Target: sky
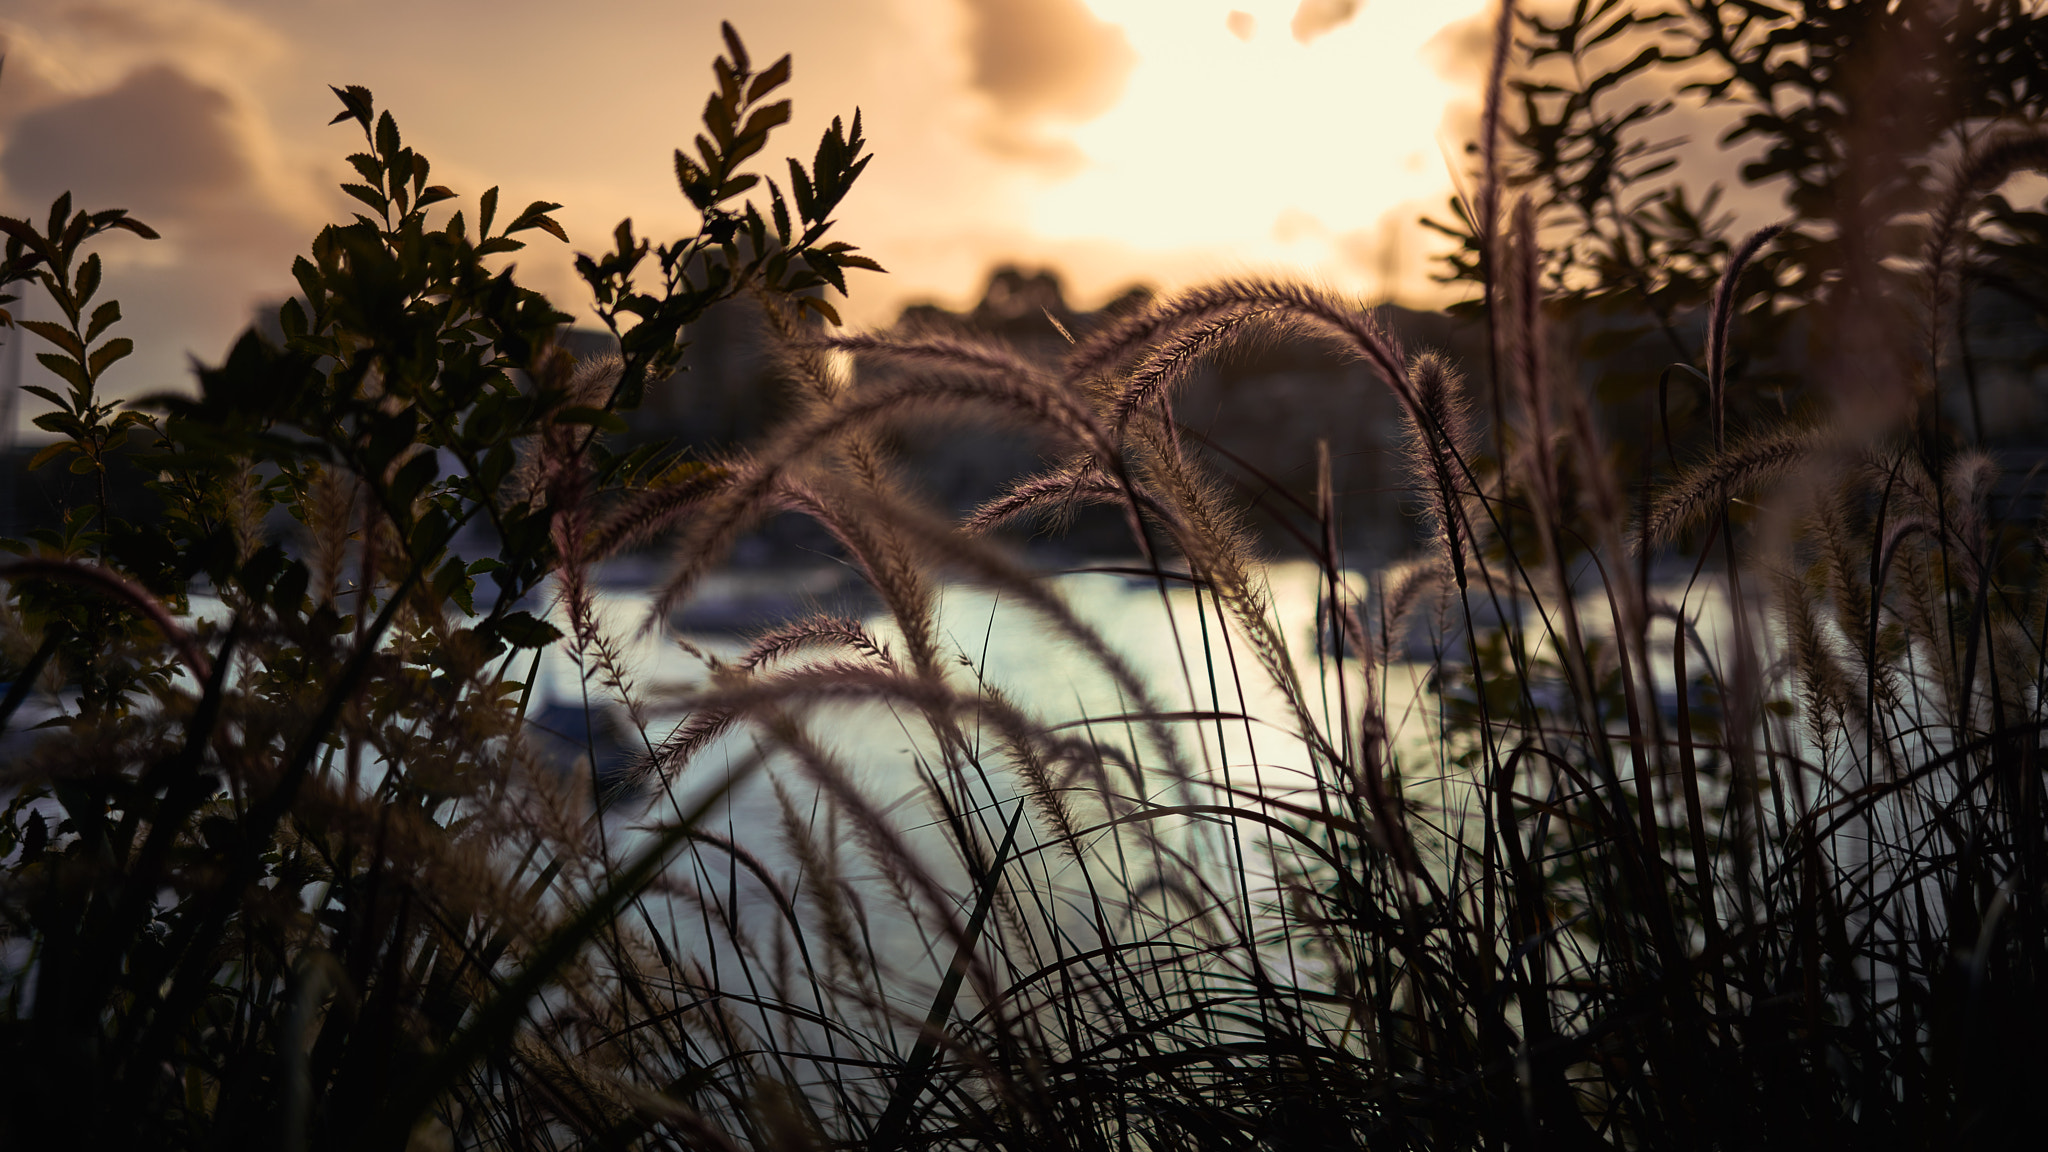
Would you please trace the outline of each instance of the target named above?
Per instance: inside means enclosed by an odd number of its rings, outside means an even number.
[[[100,245],[139,354],[110,373],[109,390],[130,395],[186,386],[191,358],[218,359],[258,305],[290,292],[289,266],[325,221],[346,220],[353,204],[335,188],[360,140],[353,125],[326,126],[338,105],[327,84],[364,84],[465,201],[496,183],[508,205],[557,200],[571,245],[543,238],[518,255],[522,279],[577,313],[585,297],[569,266],[573,252],[601,250],[618,220],[630,215],[643,236],[685,236],[697,219],[672,182],[671,150],[696,132],[722,18],[733,21],[758,63],[793,53],[795,117],[763,159],[808,155],[825,123],[859,107],[875,159],[843,207],[837,233],[889,268],[889,276],[856,273],[842,310],[853,325],[885,324],[908,302],[969,306],[996,264],[1056,267],[1084,308],[1138,282],[1168,289],[1249,271],[1297,275],[1364,296],[1430,306],[1450,298],[1429,279],[1433,242],[1415,219],[1444,213],[1460,151],[1476,125],[1487,0],[589,0],[574,11],[538,0],[7,0],[0,8],[0,214],[39,218],[68,187],[84,208],[125,207],[164,234],[158,242],[114,234]]]

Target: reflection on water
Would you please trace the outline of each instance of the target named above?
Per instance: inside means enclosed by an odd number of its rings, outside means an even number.
[[[1259,775],[1269,788],[1309,766],[1298,723],[1240,635],[1224,627],[1214,599],[1181,583],[1096,571],[1081,571],[1047,578],[1059,599],[1149,686],[1161,711],[1211,713],[1205,721],[1179,723],[1179,749],[1185,762],[1237,776]],[[992,687],[1045,725],[1082,727],[1130,715],[1137,707],[1089,654],[1039,613],[985,588],[957,583],[938,589],[937,634],[958,671],[959,685]],[[595,606],[603,627],[620,640],[636,693],[658,723],[649,735],[658,741],[708,674],[706,657],[730,662],[746,651],[745,637],[691,626],[744,613],[764,623],[773,604],[798,613],[818,600],[846,602],[842,587],[826,573],[779,578],[779,586],[739,591],[717,586],[678,613],[679,628],[650,626],[651,595],[643,589],[613,586],[598,591]],[[1318,655],[1318,596],[1327,593],[1320,571],[1306,562],[1268,567],[1272,617],[1293,654],[1295,674],[1321,709],[1317,722],[1333,736],[1345,730],[1339,707],[1358,715],[1357,682],[1339,687]],[[834,709],[827,739],[838,754],[869,777],[910,753],[904,718],[886,710]],[[1400,745],[1427,743],[1425,665],[1401,663],[1386,677],[1383,705]],[[535,705],[581,705],[587,690],[600,706],[606,695],[561,645],[543,658]],[[900,633],[888,617],[870,610],[861,623],[900,654]],[[1352,593],[1363,591],[1364,581],[1353,575],[1347,582]],[[1250,719],[1218,720],[1217,712]]]
[[[1147,726],[1136,701],[1083,645],[1036,609],[985,587],[954,583],[937,588],[936,634],[956,688],[998,694],[1044,729],[1105,747],[1112,768],[1093,781],[1118,793],[1120,809],[1075,791],[1072,806],[1086,850],[1107,862],[1114,892],[1091,886],[1035,807],[1019,824],[1019,867],[1033,872],[1032,889],[1052,900],[1041,912],[1071,948],[1086,950],[1111,928],[1084,910],[1098,896],[1130,922],[1180,915],[1150,876],[1241,895],[1233,915],[1250,925],[1270,900],[1279,864],[1235,823],[1175,814],[1112,832],[1107,817],[1135,806],[1230,803],[1229,785],[1278,797],[1311,787],[1309,749],[1296,714],[1238,630],[1224,625],[1213,596],[1178,582],[1083,570],[1046,579],[1068,612],[1127,664],[1165,725]],[[904,988],[928,984],[945,968],[930,899],[905,900],[861,813],[875,813],[943,893],[972,891],[959,826],[972,822],[984,852],[1002,839],[1025,791],[991,724],[978,714],[959,718],[964,748],[944,749],[915,704],[837,700],[796,703],[784,714],[865,799],[857,813],[818,784],[818,769],[796,762],[790,732],[739,726],[697,756],[667,791],[619,805],[605,823],[617,859],[631,854],[651,826],[692,807],[695,798],[751,772],[713,811],[708,830],[738,846],[788,893],[800,893],[824,872],[863,903],[863,930],[876,955],[901,964]],[[618,644],[654,743],[665,737],[711,678],[710,662],[732,663],[747,650],[744,636],[650,627],[650,592],[613,584],[596,592],[595,614]],[[678,858],[668,896],[648,902],[658,929],[709,957],[728,956],[743,932],[710,931],[696,920],[706,905],[761,932],[792,904],[717,848],[697,845]],[[1355,663],[1340,678],[1319,654],[1318,604],[1327,589],[1313,564],[1276,564],[1264,572],[1273,619],[1315,726],[1336,744],[1356,739],[1362,681]],[[1428,764],[1430,721],[1424,667],[1403,663],[1383,679],[1380,703],[1400,745]],[[558,645],[541,662],[534,713],[570,725],[586,697],[603,709],[601,681]],[[885,615],[870,610],[860,622],[901,659],[902,634]],[[695,605],[679,614],[684,625],[719,615]],[[790,664],[837,654],[815,648],[788,658]],[[815,575],[792,583],[833,589],[833,581]],[[1346,595],[1362,595],[1364,581],[1352,576]],[[1182,763],[1198,786],[1166,769]]]

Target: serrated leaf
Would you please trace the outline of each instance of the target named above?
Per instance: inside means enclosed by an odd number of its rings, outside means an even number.
[[[74,296],[77,304],[82,308],[96,293],[102,278],[103,268],[99,255],[93,252],[80,267],[76,277]]]
[[[801,307],[817,313],[835,326],[842,326],[843,322],[835,308],[827,301],[820,297],[812,296],[801,297]]]
[[[33,456],[26,467],[32,472],[65,452],[75,450],[75,446],[70,440],[54,442],[46,446]]]
[[[339,186],[350,196],[368,205],[381,213],[388,210],[390,202],[387,197],[376,189],[363,184],[345,183]]]
[[[763,137],[775,128],[788,122],[792,114],[792,101],[782,100],[772,104],[759,108],[750,115],[739,135],[742,139]]]
[[[709,165],[717,166],[716,157],[722,149],[731,145],[736,128],[729,110],[715,92],[708,98],[701,120],[714,139],[718,141],[719,149],[711,152],[706,158]],[[700,137],[700,152],[704,150]]]
[[[709,188],[709,176],[704,168],[679,148],[674,151],[674,168],[679,188],[700,210],[709,206],[712,201]]]
[[[330,90],[341,100],[345,110],[337,115],[328,123],[333,124],[352,118],[358,120],[367,131],[370,125],[374,104],[370,90],[360,85],[349,85],[345,87],[330,86]]]
[[[121,314],[118,301],[109,300],[98,307],[92,315],[85,337],[88,343],[98,337],[107,327],[119,321]]]
[[[47,321],[26,320],[19,322],[21,327],[37,335],[48,342],[54,344],[74,358],[83,358],[85,354],[85,346],[72,331],[61,325]]]
[[[495,632],[514,648],[543,648],[561,638],[562,632],[549,622],[536,618],[524,610],[509,614],[498,621]]]
[[[782,193],[776,184],[771,179],[768,183],[771,199],[771,215],[778,238],[782,244],[787,245],[791,237],[791,226],[788,208]]]
[[[789,80],[792,72],[791,55],[785,54],[754,79],[746,93],[745,102],[750,105],[755,103],[763,97]]]
[[[52,412],[38,415],[30,421],[34,426],[61,436],[75,439],[83,434],[85,430],[83,424],[74,416],[67,412]]]
[[[378,117],[375,134],[375,142],[377,150],[385,159],[388,164],[393,164],[402,150],[401,138],[394,118],[388,109]]]
[[[796,201],[800,219],[807,223],[815,220],[813,187],[809,176],[799,162],[792,158],[787,161],[791,177],[792,191]]]
[[[498,187],[493,186],[480,196],[479,207],[479,240],[487,239],[497,208],[499,193]]]
[[[733,67],[740,72],[750,71],[750,62],[749,57],[736,31],[728,21],[721,21],[721,33],[727,48]]]
[[[537,200],[528,205],[506,229],[506,234],[537,228],[544,230],[567,243],[566,231],[547,214],[560,208],[560,204]]]
[[[309,302],[317,307],[318,303],[325,296],[325,285],[318,268],[303,256],[294,258],[292,274]]]
[[[75,360],[52,353],[37,353],[36,357],[37,361],[75,387],[85,391],[90,391],[90,382],[82,366]]]
[[[806,264],[828,283],[842,294],[847,293],[843,274],[834,258],[819,252],[806,252],[804,256]]]
[[[106,342],[92,352],[88,362],[88,370],[95,379],[104,372],[107,367],[131,354],[133,350],[133,342],[125,337],[117,337]]]

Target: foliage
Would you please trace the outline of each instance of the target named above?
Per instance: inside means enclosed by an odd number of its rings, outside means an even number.
[[[1919,285],[1908,269],[1927,249],[1926,223],[1944,191],[1942,175],[1994,143],[1998,133],[2048,116],[2040,63],[2048,46],[2048,12],[2026,0],[1974,0],[1958,4],[1720,0],[1574,0],[1567,10],[1519,12],[1516,67],[1507,84],[1519,101],[1502,119],[1504,185],[1532,198],[1545,239],[1544,273],[1555,301],[1623,316],[1606,322],[1585,351],[1594,358],[1614,357],[1635,337],[1653,336],[1658,354],[1688,354],[1737,221],[1724,186],[1703,179],[1711,153],[1670,125],[1681,109],[1687,132],[1713,131],[1744,182],[1780,202],[1787,231],[1755,263],[1745,287],[1756,357],[1765,358],[1791,337],[1803,313],[1815,346],[1839,339],[1872,342],[1910,363]],[[1425,221],[1458,241],[1443,278],[1478,283],[1485,275],[1482,243],[1459,202],[1453,224]],[[1992,225],[1986,240],[2024,244],[2028,234]],[[1773,381],[1796,387],[1800,373],[1785,370]],[[2020,262],[2038,265],[2043,250],[2035,247]],[[1840,305],[1811,315],[1807,306],[1826,301]]]
[[[1483,388],[1436,354],[1409,355],[1359,305],[1292,282],[1229,280],[1119,315],[1048,366],[999,347],[919,334],[827,335],[802,323],[802,293],[857,263],[822,241],[826,216],[860,168],[858,126],[830,130],[812,168],[739,209],[786,64],[755,74],[734,38],[681,184],[706,215],[700,235],[653,247],[622,225],[614,253],[582,264],[623,357],[577,366],[551,349],[554,309],[481,263],[507,234],[424,223],[427,171],[358,90],[341,96],[372,145],[357,161],[368,215],[316,241],[278,348],[252,337],[146,429],[167,513],[154,533],[85,515],[100,563],[44,552],[7,570],[27,633],[80,705],[14,774],[4,904],[18,948],[5,1023],[12,1133],[131,1143],[789,1148],[1629,1148],[2012,1145],[2039,1130],[2048,958],[2048,802],[2041,756],[2048,559],[2029,510],[1993,498],[1998,470],[1933,396],[1961,349],[1945,333],[1980,266],[2018,286],[2039,283],[2038,222],[1995,195],[2015,172],[2048,166],[2048,138],[2011,124],[1961,156],[1832,150],[1847,55],[1892,60],[2017,26],[2019,7],[1813,6],[1807,26],[1765,3],[1644,10],[1586,2],[1562,23],[1526,20],[1528,65],[1625,52],[1621,81],[1530,81],[1520,131],[1550,150],[1532,171],[1485,147],[1467,254],[1494,338]],[[1174,391],[1209,357],[1277,331],[1358,357],[1396,396],[1424,547],[1359,600],[1346,569],[1328,460],[1291,522],[1318,576],[1314,646],[1289,631],[1235,498],[1173,416]],[[751,524],[794,510],[823,524],[884,606],[886,622],[813,616],[774,627],[680,698],[681,723],[657,732],[592,593],[592,565],[622,543],[670,533],[679,561],[652,598],[678,603]],[[1667,62],[1633,43],[1723,22],[1728,99],[1788,100],[1751,133],[1832,134],[1775,173],[1823,189],[1790,228],[1726,245],[1703,209],[1627,189],[1663,176],[1640,135],[1662,101],[1606,107]],[[797,403],[765,441],[715,462],[607,455],[595,433],[659,371],[710,298],[761,285]],[[1177,681],[1150,682],[991,530],[1087,504],[1124,513],[1186,656]],[[1667,470],[1616,453],[1609,410],[1559,351],[1558,321],[1630,291],[1659,310],[1699,400],[1658,413]],[[554,643],[632,711],[648,744],[626,788],[601,798],[526,765],[510,658]],[[892,421],[938,416],[1026,429],[1058,447],[1050,464],[956,525],[917,504],[887,451]],[[946,580],[986,587],[1091,668],[1075,722],[1033,715],[947,635]],[[1812,388],[1774,420],[1736,366],[1741,343],[1769,337],[1750,299],[1806,291],[1829,325],[1878,324],[1927,374],[1828,350],[1792,361]],[[867,777],[833,729],[864,708],[903,734],[897,787]],[[1916,211],[1908,263],[1855,256],[1844,212],[1896,221]],[[1403,730],[1394,686],[1411,643],[1429,649],[1423,737]],[[308,525],[297,551],[263,541],[259,514],[275,503]],[[178,597],[203,573],[231,616],[191,625]],[[456,527],[492,524],[500,556],[452,558]],[[545,575],[561,630],[518,608]],[[1806,259],[1822,283],[1748,273]],[[36,1104],[85,1097],[42,1129]],[[513,223],[547,231],[545,203]]]
[[[744,290],[790,297],[865,264],[843,244],[820,244],[830,212],[864,165],[858,134],[832,127],[804,181],[804,234],[752,235],[744,258],[724,224],[751,177],[682,189],[706,217],[702,231],[661,248],[662,284],[632,289],[633,254],[608,268],[600,302],[626,346],[623,364],[578,367],[554,342],[567,316],[492,262],[539,232],[567,240],[544,201],[502,218],[495,187],[464,211],[365,88],[334,90],[365,143],[345,190],[365,207],[351,223],[326,227],[292,269],[301,293],[279,310],[283,344],[244,334],[223,364],[199,372],[199,394],[127,408],[98,394],[101,373],[130,349],[125,338],[98,340],[121,315],[111,300],[92,310],[102,261],[82,248],[110,228],[154,235],[119,211],[74,214],[62,197],[44,230],[10,219],[4,280],[42,286],[66,321],[21,325],[57,350],[38,357],[71,387],[37,423],[61,437],[38,457],[102,477],[99,497],[17,549],[30,558],[6,569],[20,626],[41,644],[4,705],[11,715],[36,680],[58,688],[65,737],[10,771],[8,931],[30,951],[11,954],[6,1023],[8,1122],[23,1139],[69,1130],[89,1143],[358,1145],[401,1138],[440,1093],[477,1069],[449,1059],[493,1020],[515,1020],[540,987],[499,976],[501,968],[552,981],[593,926],[540,904],[562,866],[497,860],[523,755],[512,735],[531,682],[505,678],[514,658],[561,635],[522,606],[593,524],[563,521],[568,504],[602,508],[686,492],[704,472],[653,446],[613,455],[597,435],[679,361],[689,320]],[[732,132],[739,85],[753,107],[790,77],[787,57],[756,77],[729,26],[701,151],[715,172],[734,174],[789,114],[785,99]],[[147,524],[125,523],[108,513],[104,476],[120,465],[141,469],[160,510]],[[180,620],[195,585],[221,601],[225,621]],[[305,545],[267,539],[274,509],[299,522]],[[461,539],[490,540],[486,556],[457,555]],[[52,1100],[102,1101],[81,1113],[49,1107]],[[49,794],[62,806],[53,829],[39,800]]]

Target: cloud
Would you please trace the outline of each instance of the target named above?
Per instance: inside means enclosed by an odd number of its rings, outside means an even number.
[[[1302,0],[1291,21],[1290,29],[1295,41],[1305,44],[1336,29],[1354,18],[1362,6],[1361,0]]]
[[[1086,120],[1107,110],[1119,97],[1136,56],[1122,30],[1095,17],[1080,0],[965,0],[969,16],[968,42],[972,84],[988,96],[1003,114],[1014,117],[1046,116],[1071,121]]]
[[[1083,122],[1108,110],[1121,96],[1137,56],[1120,27],[1100,20],[1079,0],[963,0],[967,22],[965,32],[969,85],[986,99],[991,113],[982,142],[998,155],[1052,169],[1070,169],[1082,160],[1074,145],[1051,132],[1053,125]]]
[[[1467,18],[1447,24],[1422,46],[1422,55],[1440,77],[1475,89],[1484,82],[1491,65],[1497,17],[1492,11],[1482,11]]]
[[[1256,35],[1257,21],[1252,14],[1239,10],[1231,10],[1226,17],[1226,28],[1240,41],[1249,42]]]
[[[79,203],[122,205],[143,218],[182,216],[242,191],[252,183],[253,168],[239,134],[228,96],[163,64],[141,69],[107,92],[53,104],[16,122],[0,155],[0,170],[11,191],[34,202],[46,202],[62,191],[70,189]]]
[[[250,100],[237,89],[161,60],[144,60],[112,82],[82,92],[51,81],[52,75],[73,82],[80,75],[43,55],[36,107],[0,122],[0,211],[40,221],[50,202],[67,190],[79,209],[125,208],[164,235],[151,243],[118,233],[95,245],[108,265],[105,294],[123,300],[122,334],[136,340],[137,356],[115,368],[107,387],[116,396],[189,386],[188,354],[217,358],[258,301],[284,294],[292,254],[302,249],[325,213],[308,175],[279,162],[277,144]],[[48,303],[32,292],[23,304],[29,314],[51,319]],[[17,57],[10,52],[3,81],[14,81]],[[23,63],[38,62],[37,54],[22,53]]]
[[[65,86],[53,71],[45,53],[39,50],[33,39],[24,32],[0,29],[0,57],[4,57],[4,67],[0,67],[0,131],[20,117],[66,98]]]

